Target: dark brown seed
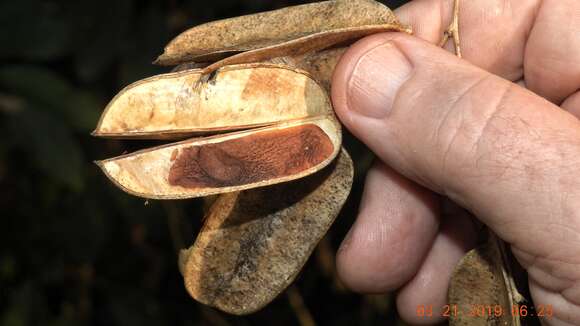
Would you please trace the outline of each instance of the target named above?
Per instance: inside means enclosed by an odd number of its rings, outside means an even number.
[[[265,180],[289,176],[311,168],[321,163],[333,153],[333,143],[320,127],[313,124],[309,124],[280,130],[273,130],[242,138],[201,146],[194,146],[183,149],[170,169],[168,181],[172,186],[181,186],[187,188],[210,188],[235,186],[259,182]]]

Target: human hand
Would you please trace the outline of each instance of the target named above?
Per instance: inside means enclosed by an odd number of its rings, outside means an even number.
[[[510,245],[517,259],[528,272],[530,289],[535,304],[553,305],[554,316],[542,322],[555,325],[580,325],[580,134],[580,20],[580,2],[576,0],[474,0],[461,2],[460,23],[464,61],[435,46],[451,19],[453,0],[416,0],[399,9],[396,15],[414,27],[415,36],[393,33],[375,35],[359,41],[344,55],[335,71],[332,95],[337,114],[346,127],[377,155],[377,161],[368,174],[359,216],[338,252],[337,265],[342,280],[352,289],[362,292],[379,293],[398,289],[397,304],[402,318],[413,323],[440,322],[421,318],[414,313],[418,305],[444,306],[451,274],[457,262],[474,245],[476,229],[467,215],[460,218],[440,213],[439,193],[466,208]]]

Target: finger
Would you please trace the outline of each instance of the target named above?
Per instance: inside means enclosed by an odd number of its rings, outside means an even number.
[[[337,259],[337,267],[340,277],[347,286],[356,291],[368,293],[383,293],[398,288],[409,280],[415,274],[432,244],[438,229],[437,202],[434,194],[400,176],[381,162],[373,166],[367,176],[360,212],[355,223],[340,248]]]
[[[473,0],[460,2],[460,19],[461,45],[465,59],[490,72],[512,81],[525,77],[532,91],[558,104],[580,88],[580,20],[580,2],[576,0],[532,0],[528,1],[512,0]],[[416,35],[432,43],[437,43],[452,19],[453,0],[415,0],[396,10],[396,14],[402,21],[411,25]]]
[[[410,282],[403,287],[397,296],[397,305],[400,316],[406,321],[412,324],[429,324],[442,322],[444,318],[445,306],[447,302],[447,292],[452,274],[459,260],[476,245],[477,231],[469,215],[458,207],[452,215],[443,215],[441,225],[441,230],[420,269]],[[432,316],[417,315],[417,307],[425,307],[432,308]]]
[[[357,43],[344,55],[335,71],[332,93],[335,110],[345,125],[386,163],[402,174],[431,189],[446,195],[470,210],[512,246],[537,257],[545,257],[548,263],[535,267],[548,271],[552,268],[560,270],[559,277],[573,282],[580,279],[578,264],[580,236],[580,180],[574,177],[580,167],[580,122],[572,115],[526,90],[475,67],[434,46],[407,35],[390,33],[372,36]],[[565,299],[580,301],[580,293]],[[563,268],[563,261],[570,263]]]
[[[563,297],[560,291],[554,291],[536,282],[532,277],[529,282],[529,288],[534,304],[538,307],[544,307],[545,311],[548,309],[553,310],[553,316],[540,316],[540,319],[547,325],[556,325],[561,326],[574,325],[578,325],[577,321],[580,320],[580,311],[577,307],[577,304],[572,303]]]
[[[541,4],[532,30],[528,42],[525,54],[525,79],[529,89],[555,103],[560,104],[568,97],[580,89],[580,0],[544,0]]]
[[[461,0],[459,19],[462,52],[465,59],[482,68],[512,81],[522,78],[523,73],[523,62],[526,40],[532,28],[536,12],[540,2],[539,0],[526,1],[516,0]],[[453,5],[453,0],[414,0],[395,10],[396,14],[403,22],[411,25],[415,35],[434,44],[438,44],[444,32],[452,21]]]
[[[580,118],[580,91],[571,96],[563,103],[562,108],[566,110],[577,117],[578,118]]]

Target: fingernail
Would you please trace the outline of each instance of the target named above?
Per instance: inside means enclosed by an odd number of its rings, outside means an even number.
[[[389,114],[395,98],[399,89],[410,76],[413,68],[410,62],[396,46],[394,43],[389,41],[373,48],[362,55],[354,66],[349,79],[348,88],[349,104],[353,110],[364,116],[380,119],[385,117]]]

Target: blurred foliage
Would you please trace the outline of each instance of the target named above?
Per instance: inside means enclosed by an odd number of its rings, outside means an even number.
[[[197,200],[174,202],[147,202],[124,193],[112,186],[91,161],[117,155],[134,149],[127,143],[94,139],[90,135],[104,106],[122,87],[133,81],[168,70],[150,64],[170,39],[188,27],[208,21],[302,3],[296,0],[261,1],[257,0],[166,1],[106,0],[97,1],[47,0],[0,0],[0,138],[0,326],[51,325],[252,325],[267,324],[294,325],[303,320],[303,313],[285,294],[259,313],[245,317],[228,316],[196,303],[185,292],[176,262],[178,249],[192,243],[201,225],[203,203]],[[301,295],[307,309],[318,324],[349,325],[383,325],[396,321],[390,296],[364,297],[346,291],[334,275],[334,252],[355,216],[362,187],[361,180],[373,157],[351,137],[347,137],[347,146],[357,162],[357,181],[350,201],[325,240],[299,277],[292,293]],[[389,5],[394,8],[405,1],[389,1]]]

